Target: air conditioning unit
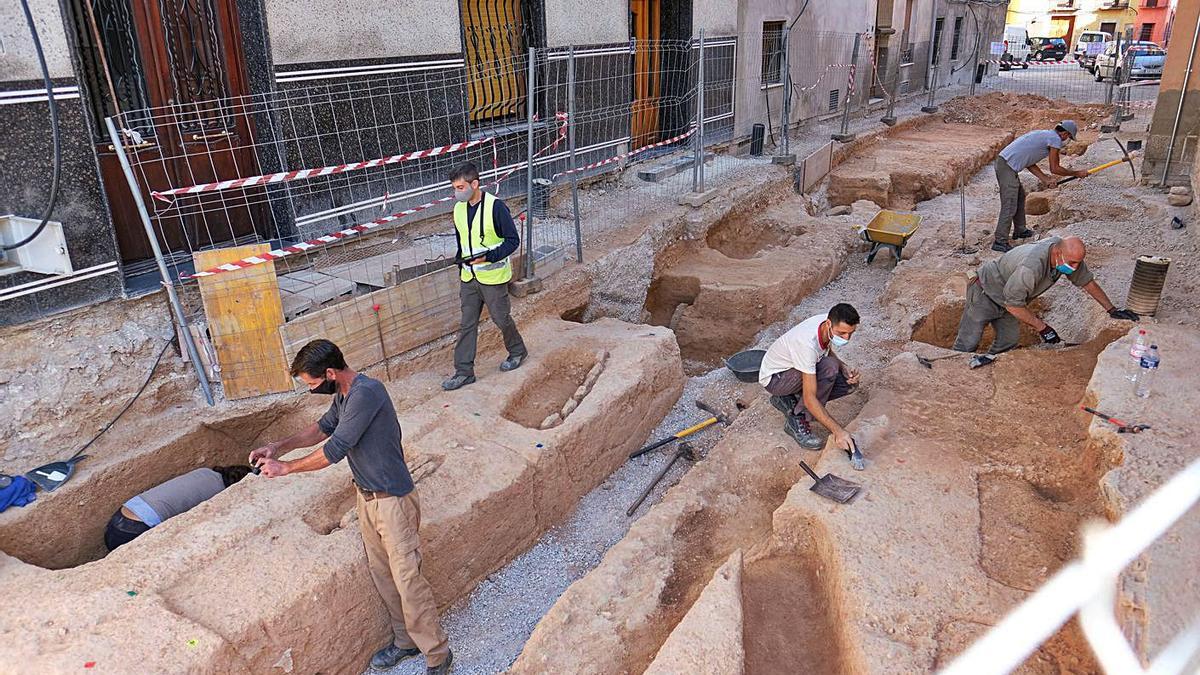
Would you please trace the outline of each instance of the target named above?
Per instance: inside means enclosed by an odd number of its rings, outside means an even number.
[[[0,251],[0,276],[23,271],[56,275],[71,274],[73,270],[61,222],[49,221],[38,236],[27,244],[14,250]],[[36,230],[40,220],[11,215],[0,216],[0,244],[9,245],[25,239]]]

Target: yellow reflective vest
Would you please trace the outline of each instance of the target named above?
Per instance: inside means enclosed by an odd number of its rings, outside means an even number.
[[[467,221],[468,204],[460,201],[454,205],[453,217],[463,261],[460,265],[460,280],[465,283],[474,279],[485,285],[498,285],[508,283],[513,276],[511,258],[507,257],[500,261],[471,265],[466,262],[500,246],[504,241],[498,232],[493,222],[493,207],[496,197],[492,194],[485,192],[476,210],[473,224]]]

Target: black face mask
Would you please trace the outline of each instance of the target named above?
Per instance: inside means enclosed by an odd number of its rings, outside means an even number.
[[[336,393],[337,389],[337,385],[335,380],[324,379],[322,383],[307,391],[311,394],[316,394],[331,395]]]

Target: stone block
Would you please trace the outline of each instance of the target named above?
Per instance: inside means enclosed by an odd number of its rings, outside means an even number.
[[[683,195],[679,198],[678,203],[685,206],[699,207],[715,198],[718,191],[714,188],[701,192],[690,192]]]
[[[543,285],[543,281],[537,276],[531,278],[515,280],[511,281],[509,285],[509,292],[513,297],[522,298],[533,293],[541,292]]]
[[[1025,209],[1027,215],[1043,215],[1049,213],[1055,196],[1049,192],[1034,192],[1028,194],[1026,200]]]

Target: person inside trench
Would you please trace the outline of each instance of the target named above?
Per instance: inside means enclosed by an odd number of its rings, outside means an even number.
[[[105,544],[109,552],[127,543],[168,519],[185,512],[206,501],[252,472],[252,467],[245,465],[198,468],[159,484],[126,501],[111,517],[104,536]]]

